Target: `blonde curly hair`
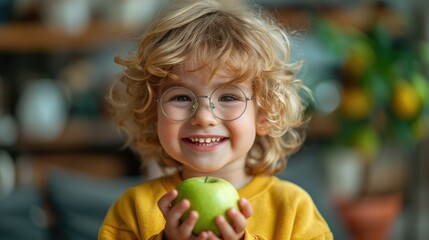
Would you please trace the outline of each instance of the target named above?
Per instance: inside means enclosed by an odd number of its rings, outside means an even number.
[[[253,86],[253,98],[259,112],[267,120],[257,127],[267,134],[262,136],[258,135],[248,154],[246,170],[249,174],[276,174],[284,169],[287,157],[299,149],[305,138],[303,126],[308,121],[308,114],[305,114],[306,106],[302,93],[307,93],[311,96],[309,91],[296,76],[296,71],[300,68],[301,62],[290,64],[291,43],[288,33],[271,18],[264,14],[262,10],[242,5],[223,4],[217,0],[199,1],[172,9],[155,20],[143,34],[136,55],[125,58],[116,57],[115,62],[126,68],[120,78],[111,87],[107,96],[108,102],[118,126],[127,133],[127,144],[140,153],[144,163],[157,158],[163,167],[175,167],[180,169],[180,165],[163,150],[157,135],[157,104],[156,100],[159,96],[160,83],[167,78],[180,81],[178,76],[173,73],[176,68],[191,63],[199,69],[209,66],[213,74],[221,67],[226,67],[233,75],[233,80],[239,82],[251,79]]]

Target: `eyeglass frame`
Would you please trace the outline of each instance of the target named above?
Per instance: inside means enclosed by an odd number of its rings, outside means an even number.
[[[180,120],[177,120],[170,117],[166,114],[161,104],[161,110],[164,116],[169,119],[175,121],[184,121],[189,119],[193,117],[197,111],[199,106],[199,104],[198,99],[203,98],[205,98],[209,100],[209,106],[208,106],[211,113],[218,119],[222,121],[233,121],[238,119],[239,118],[246,112],[247,108],[247,102],[251,100],[253,100],[253,96],[248,97],[244,91],[239,87],[235,85],[226,85],[227,86],[232,86],[236,88],[241,92],[243,93],[245,105],[243,112],[237,117],[232,119],[223,119],[216,115],[213,111],[213,109],[217,106],[211,100],[212,97],[215,92],[219,89],[226,86],[222,85],[214,89],[210,95],[197,95],[191,90],[190,89],[183,86],[176,86],[170,87],[164,90],[163,94],[158,98],[156,100],[157,103],[161,103],[165,93],[171,89],[177,88],[181,88],[186,90],[190,92],[194,98],[195,102],[192,105],[192,114],[188,117],[184,119]]]

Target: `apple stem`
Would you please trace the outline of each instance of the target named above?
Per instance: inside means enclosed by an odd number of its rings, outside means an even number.
[[[206,177],[204,182],[207,183],[208,179],[208,177]]]

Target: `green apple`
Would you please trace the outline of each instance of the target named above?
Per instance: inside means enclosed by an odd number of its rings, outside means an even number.
[[[205,230],[212,230],[216,235],[220,236],[220,232],[214,220],[218,215],[224,215],[230,223],[230,219],[226,214],[227,210],[233,207],[238,209],[238,205],[239,195],[235,188],[227,181],[221,178],[209,177],[196,177],[183,180],[176,188],[179,194],[172,204],[174,205],[185,199],[189,200],[191,205],[189,209],[184,214],[181,219],[183,222],[188,216],[191,210],[195,210],[199,215],[197,222],[192,232],[196,235]]]

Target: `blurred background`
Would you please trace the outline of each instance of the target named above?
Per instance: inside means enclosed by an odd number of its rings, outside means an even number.
[[[301,151],[289,159],[287,170],[278,176],[294,182],[308,191],[331,227],[336,239],[429,239],[429,233],[429,142],[428,138],[429,124],[429,2],[425,0],[387,0],[383,1],[359,0],[252,0],[251,4],[259,4],[270,12],[293,33],[294,59],[305,59],[305,66],[298,75],[313,90],[316,103],[308,107],[314,116],[308,128],[307,140]],[[103,101],[107,86],[122,71],[113,61],[114,56],[125,56],[136,47],[140,32],[157,13],[170,4],[170,0],[0,0],[0,239],[96,239],[98,229],[110,204],[128,187],[156,176],[160,172],[154,167],[141,169],[138,157],[129,149],[122,147],[125,137],[116,131]]]

